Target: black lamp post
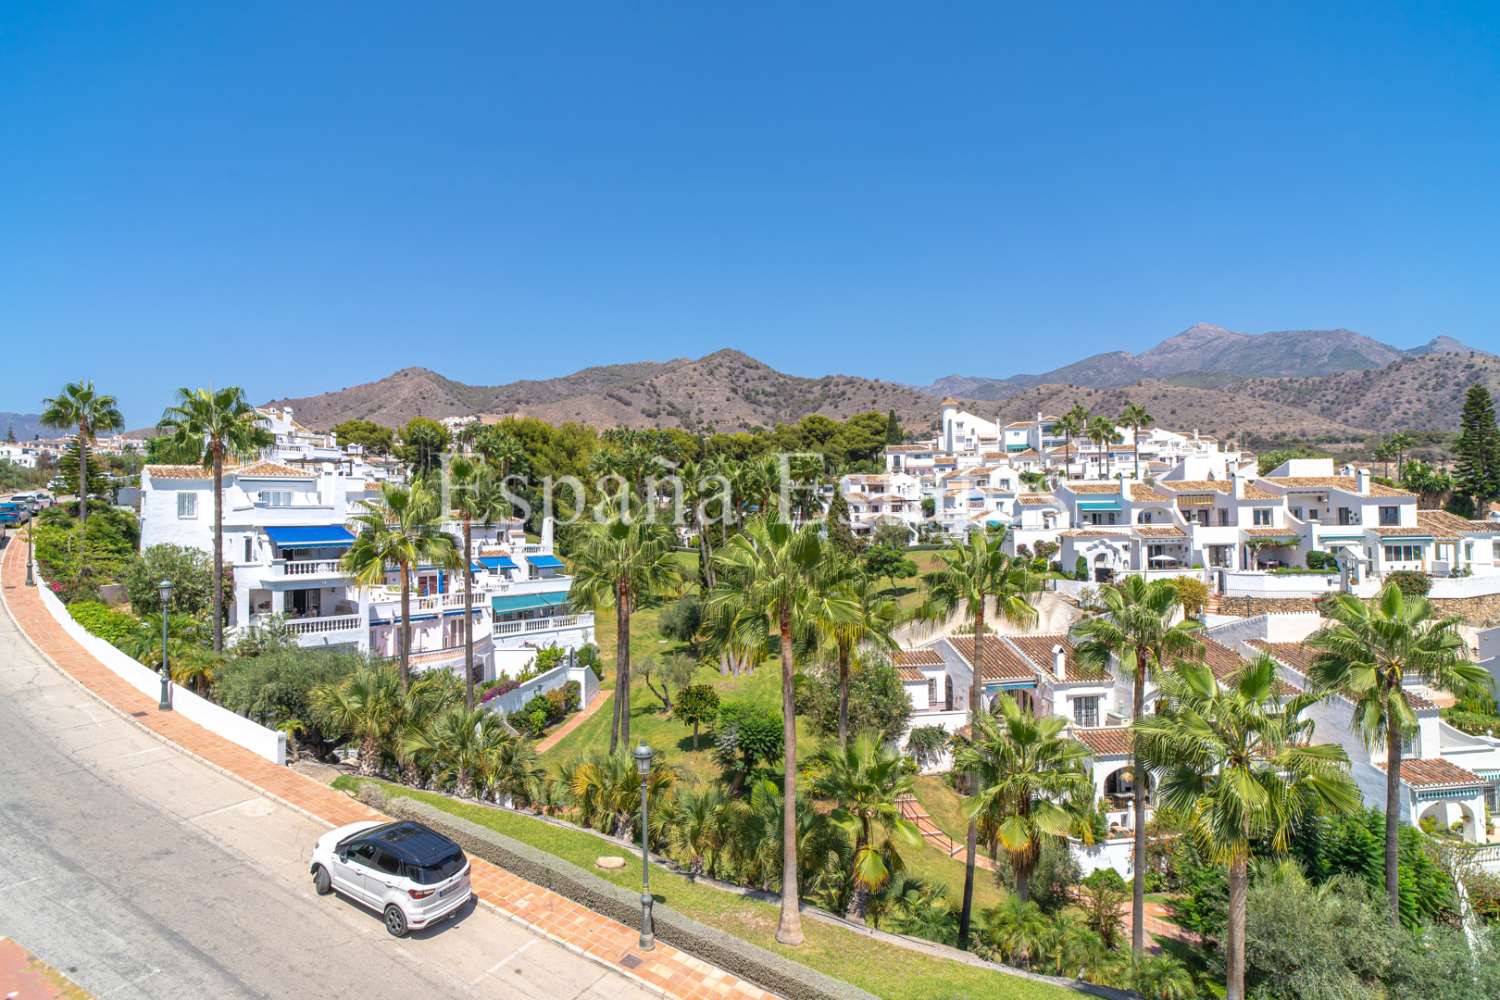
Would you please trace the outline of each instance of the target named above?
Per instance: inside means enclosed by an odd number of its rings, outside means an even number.
[[[35,585],[33,566],[33,554],[32,527],[28,524],[26,531],[27,543],[27,556],[25,586],[34,587]]]
[[[168,655],[168,609],[173,585],[170,580],[163,579],[158,586],[161,603],[162,633],[162,645],[160,671],[161,677],[161,690],[159,704],[159,710],[172,711],[172,694]]]
[[[652,916],[653,899],[649,885],[649,843],[648,782],[654,751],[642,741],[632,753],[641,779],[641,835],[643,888],[641,898],[642,922],[639,946],[643,950],[652,950],[654,946],[654,926]]]

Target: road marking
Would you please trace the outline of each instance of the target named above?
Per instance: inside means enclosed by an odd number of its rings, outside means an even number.
[[[538,943],[539,938],[532,938],[500,960],[483,974],[475,979],[471,985],[476,985],[486,977],[497,972],[505,965],[519,956]]]

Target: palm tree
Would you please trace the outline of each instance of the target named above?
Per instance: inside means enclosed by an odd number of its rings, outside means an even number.
[[[170,432],[176,447],[198,449],[201,465],[212,469],[214,491],[213,612],[214,619],[213,648],[216,653],[223,651],[223,474],[226,456],[249,457],[275,442],[273,435],[260,424],[260,416],[239,387],[230,386],[219,390],[179,388],[176,403],[164,411],[157,427]]]
[[[441,784],[452,783],[458,796],[464,798],[474,798],[476,789],[476,780],[499,743],[517,738],[507,731],[502,717],[483,708],[473,709],[455,705],[406,733],[403,741],[405,754],[426,757],[432,768],[434,779]]]
[[[411,572],[417,565],[434,565],[446,568],[464,566],[451,537],[441,531],[437,497],[418,479],[409,488],[384,482],[376,499],[360,501],[360,512],[352,518],[361,530],[342,560],[342,566],[362,588],[384,584],[387,567],[396,567],[400,579],[399,674],[403,691],[410,686],[410,594]]]
[[[1015,878],[1017,898],[1029,900],[1029,879],[1036,866],[1044,841],[1066,837],[1078,816],[1092,806],[1093,785],[1084,765],[1090,754],[1083,744],[1061,735],[1068,721],[1060,716],[1039,717],[1022,711],[1011,697],[999,698],[1000,717],[980,716],[968,740],[960,736],[953,767],[978,777],[978,790],[968,807],[993,857],[999,847],[1007,852]]]
[[[854,838],[851,865],[851,885],[846,914],[863,919],[870,894],[879,891],[893,874],[904,868],[896,840],[918,847],[923,843],[921,833],[911,821],[903,817],[895,800],[912,790],[916,776],[905,769],[903,757],[883,745],[876,734],[865,731],[848,744],[822,746],[811,762],[817,774],[812,786],[813,794],[836,804],[830,815],[833,822]]]
[[[1228,896],[1226,1000],[1244,1000],[1246,910],[1249,861],[1253,844],[1264,844],[1281,853],[1289,849],[1294,827],[1304,817],[1323,812],[1346,812],[1359,808],[1361,796],[1349,775],[1349,759],[1337,744],[1310,744],[1311,723],[1299,714],[1320,695],[1300,695],[1278,703],[1276,663],[1262,655],[1221,684],[1206,664],[1182,662],[1161,680],[1162,695],[1157,713],[1132,724],[1138,761],[1157,776],[1159,803],[1183,815],[1188,833],[1207,857],[1228,867]]]
[[[1007,896],[1003,901],[985,912],[984,935],[987,944],[1009,962],[1028,969],[1044,950],[1049,934],[1049,921],[1037,904],[1016,896]]]
[[[1189,655],[1202,647],[1194,635],[1199,623],[1184,619],[1173,623],[1181,604],[1176,589],[1167,579],[1148,582],[1141,576],[1131,575],[1118,584],[1102,586],[1099,596],[1104,612],[1076,625],[1077,653],[1083,661],[1105,670],[1113,656],[1132,679],[1132,721],[1139,721],[1144,713],[1145,686],[1148,678],[1163,671],[1171,658]],[[1133,834],[1132,949],[1139,954],[1144,949],[1144,904],[1146,779],[1132,757],[1133,793]]]
[[[1029,600],[1040,588],[1040,583],[1020,558],[1007,557],[1002,548],[1003,536],[973,531],[966,542],[957,541],[938,553],[938,567],[922,576],[927,593],[917,615],[927,621],[944,620],[961,610],[973,625],[974,651],[969,707],[975,732],[984,713],[981,663],[986,630],[986,601],[994,598],[998,615],[1005,621],[1029,627],[1037,620],[1037,611]],[[978,831],[976,818],[970,817],[966,838],[965,887],[960,913],[959,948],[966,948],[969,940]]]
[[[795,666],[793,637],[815,621],[828,623],[852,619],[857,611],[851,599],[835,590],[819,586],[823,547],[814,524],[797,530],[764,514],[751,519],[743,532],[732,537],[719,554],[719,585],[711,592],[706,611],[714,618],[734,617],[739,631],[778,638],[782,664],[782,697],[784,752],[781,905],[776,940],[785,945],[801,945],[803,938],[800,924],[797,857]]]
[[[511,807],[530,806],[534,808],[543,798],[546,785],[545,773],[538,754],[532,741],[516,733],[506,725],[507,738],[496,743],[482,754],[478,779],[485,791],[497,800],[508,799]]]
[[[876,588],[876,581],[851,561],[834,557],[825,559],[826,585],[853,601],[855,612],[851,618],[818,623],[819,630],[825,637],[836,659],[839,675],[838,723],[839,745],[844,746],[848,740],[848,702],[851,667],[856,655],[864,647],[892,652],[897,648],[893,633],[901,618],[898,604]]]
[[[66,384],[58,396],[44,399],[40,422],[45,426],[75,431],[79,454],[79,512],[80,528],[86,530],[88,481],[87,453],[97,434],[119,430],[125,424],[115,397],[97,393],[92,380],[85,379]]]
[[[1099,416],[1092,416],[1089,421],[1086,433],[1089,439],[1098,445],[1099,449],[1100,473],[1101,480],[1107,476],[1108,448],[1111,443],[1119,439],[1118,431],[1114,422],[1107,417]]]
[[[1319,686],[1339,693],[1354,703],[1354,723],[1370,749],[1386,744],[1386,810],[1385,879],[1392,925],[1399,925],[1398,828],[1401,805],[1400,779],[1404,739],[1417,729],[1416,717],[1404,684],[1411,681],[1445,689],[1461,697],[1490,689],[1488,671],[1468,660],[1466,643],[1458,631],[1459,617],[1436,618],[1434,606],[1424,597],[1404,595],[1395,583],[1388,583],[1375,602],[1367,603],[1350,594],[1335,594],[1324,613],[1331,623],[1305,641],[1316,653],[1310,669],[1311,679]]]
[[[1404,453],[1415,445],[1416,441],[1411,434],[1401,431],[1390,436],[1387,440],[1388,447],[1395,453],[1397,480],[1401,480],[1404,464]]]
[[[588,524],[572,557],[573,580],[570,601],[583,606],[613,604],[616,612],[616,684],[609,752],[630,744],[630,670],[631,616],[642,602],[663,595],[680,585],[681,578],[671,554],[672,531],[665,523],[642,517],[630,518],[616,517],[607,522]]]
[[[596,752],[575,766],[568,775],[569,791],[582,823],[621,839],[629,837],[639,810],[641,781],[634,762],[627,753],[605,754]],[[659,753],[654,758],[647,780],[647,794],[655,830],[664,830],[668,811],[661,807],[676,780],[676,772]]]
[[[1132,402],[1125,406],[1119,419],[1119,425],[1131,427],[1132,433],[1132,446],[1136,480],[1140,480],[1139,453],[1139,435],[1141,430],[1149,428],[1155,422],[1151,415],[1139,404]]]
[[[1080,404],[1076,404],[1053,424],[1054,433],[1061,430],[1065,439],[1065,459],[1063,477],[1068,478],[1071,461],[1071,441],[1084,435],[1087,430],[1090,413]]]
[[[730,803],[721,786],[712,784],[701,787],[691,787],[678,790],[673,803],[673,818],[668,830],[668,843],[675,855],[686,861],[689,871],[695,876],[715,871],[717,855],[725,847],[727,831],[724,819]]]
[[[448,468],[452,505],[461,518],[462,528],[463,569],[465,611],[464,621],[465,655],[465,706],[471,709],[474,705],[473,566],[472,526],[476,523],[487,525],[506,515],[510,509],[501,481],[488,466],[459,455],[451,460]]]
[[[380,748],[391,732],[396,722],[401,694],[401,689],[396,677],[388,668],[371,666],[360,669],[340,683],[319,685],[312,690],[310,698],[315,717],[321,729],[328,734],[346,734],[360,741],[358,773],[367,776],[377,774]]]

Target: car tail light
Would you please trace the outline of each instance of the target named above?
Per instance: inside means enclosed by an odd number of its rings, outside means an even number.
[[[408,893],[411,898],[419,900],[432,896],[435,890],[423,890],[409,889]]]

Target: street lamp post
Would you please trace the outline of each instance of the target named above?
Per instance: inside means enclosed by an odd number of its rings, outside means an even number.
[[[644,741],[632,752],[641,781],[641,815],[642,887],[641,903],[642,909],[642,922],[639,946],[643,950],[652,950],[654,946],[654,925],[652,915],[653,900],[649,884],[649,844],[648,781],[654,753]]]
[[[159,710],[172,711],[172,695],[168,655],[168,610],[173,584],[169,579],[163,579],[158,586],[161,603],[162,633],[162,645],[160,669],[161,679],[161,690],[159,704]]]
[[[27,544],[27,556],[25,586],[34,587],[35,585],[33,566],[33,551],[32,528],[29,523],[26,530]]]

